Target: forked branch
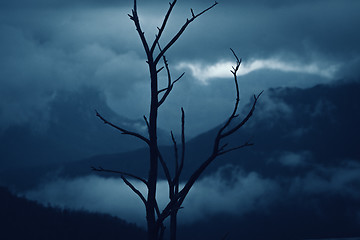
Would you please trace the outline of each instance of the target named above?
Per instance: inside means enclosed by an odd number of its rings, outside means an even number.
[[[230,152],[233,151],[246,147],[254,145],[253,143],[245,142],[245,143],[239,146],[235,147],[225,150],[223,150],[219,151],[217,155],[219,156]]]
[[[165,55],[162,56],[164,64],[167,74],[168,83],[167,87],[158,91],[158,94],[165,91],[165,92],[159,101],[158,106],[161,106],[164,102],[170,93],[173,88],[174,84],[178,81],[184,76],[185,72],[180,75],[175,81],[172,81],[171,73],[170,70],[168,62]],[[158,47],[161,52],[161,48],[159,43],[158,42]]]
[[[161,26],[162,27],[158,28],[158,34],[157,34],[155,39],[150,50],[151,52],[152,53],[153,53],[155,49],[157,44],[158,44],[162,34],[164,30],[170,15],[177,1],[178,0],[174,0],[171,4],[169,1],[169,8],[165,16]]]
[[[153,58],[151,53],[146,39],[145,36],[144,32],[142,30],[138,16],[137,9],[137,4],[136,0],[134,0],[134,6],[132,12],[132,14],[128,14],[129,18],[134,22],[136,29],[136,30],[138,33],[142,43],[145,51],[148,58],[149,59]]]
[[[176,42],[186,29],[190,23],[194,21],[195,19],[211,9],[219,3],[215,1],[215,3],[206,9],[201,12],[197,14],[194,14],[192,10],[192,16],[189,20],[188,18],[185,23],[175,35],[168,43],[160,52],[156,58],[155,57],[154,63],[157,64],[162,57],[169,48]]]
[[[237,111],[239,103],[239,89],[237,77],[237,73],[241,63],[241,58],[240,60],[232,49],[231,50],[233,54],[236,59],[236,65],[231,72],[233,73],[236,90],[236,99],[233,111],[223,126],[219,130],[214,141],[214,144],[212,154],[196,169],[180,192],[176,193],[174,197],[163,210],[158,220],[160,222],[167,218],[171,214],[171,210],[179,208],[182,204],[193,185],[197,181],[201,175],[210,164],[219,156],[227,153],[233,151],[246,147],[254,145],[252,143],[246,142],[239,146],[228,149],[224,149],[227,147],[227,144],[220,145],[221,140],[230,135],[234,133],[242,127],[251,117],[255,109],[258,100],[262,93],[262,92],[256,96],[254,96],[254,101],[251,108],[248,113],[242,121],[238,124],[231,128],[225,132],[224,131],[230,126],[232,121],[238,116]],[[184,123],[184,120],[181,122]]]
[[[252,116],[256,106],[257,102],[261,95],[262,95],[263,91],[261,91],[258,95],[254,95],[254,101],[250,110],[244,119],[238,124],[234,127],[227,131],[221,134],[221,138],[223,138],[228,136],[232,134],[242,127],[251,117]]]
[[[231,50],[233,54],[236,59],[236,65],[231,72],[232,72],[234,78],[234,82],[236,90],[236,98],[234,108],[232,113],[222,128],[220,128],[214,141],[213,151],[206,161],[203,162],[201,166],[197,169],[189,179],[185,186],[179,193],[179,202],[181,205],[184,200],[192,186],[195,182],[209,165],[220,155],[239,149],[249,146],[254,145],[247,142],[237,147],[231,148],[227,150],[224,148],[228,145],[226,144],[220,147],[220,141],[226,137],[234,133],[238,130],[249,120],[253,113],[258,100],[262,93],[262,92],[258,95],[254,97],[254,101],[252,107],[244,119],[238,124],[234,127],[227,131],[228,132],[223,133],[226,128],[230,126],[231,122],[237,117],[237,111],[240,97],[239,88],[237,77],[237,73],[241,64],[241,58],[240,60],[232,49]]]

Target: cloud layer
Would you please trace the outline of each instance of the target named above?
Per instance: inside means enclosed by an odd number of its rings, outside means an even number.
[[[184,204],[184,208],[179,213],[180,224],[190,224],[213,216],[227,214],[239,217],[245,214],[266,211],[271,211],[271,205],[286,202],[290,204],[291,199],[305,198],[311,199],[315,196],[339,195],[348,198],[359,198],[359,193],[357,187],[360,182],[360,164],[351,161],[338,168],[326,168],[316,165],[308,174],[295,176],[288,179],[267,179],[255,172],[245,173],[240,168],[229,165],[220,168],[214,175],[206,176],[195,184]],[[93,175],[74,179],[61,179],[41,185],[36,189],[25,192],[27,198],[46,204],[72,209],[84,209],[89,211],[106,213],[117,216],[131,222],[136,223],[141,226],[145,226],[145,211],[142,201],[118,178],[105,178]],[[292,153],[288,152],[279,158],[280,162],[289,168],[299,167],[311,164],[302,160],[306,153]],[[166,181],[159,181],[157,197],[160,208],[164,207],[168,200],[168,189]],[[147,188],[140,182],[134,181],[134,185],[144,194]]]
[[[266,206],[276,195],[278,188],[277,184],[271,180],[265,179],[255,173],[244,174],[240,169],[229,166],[222,169],[215,175],[206,177],[198,182],[194,187],[184,203],[184,209],[179,212],[180,223],[187,224],[201,220],[207,217],[225,213],[229,214],[240,215]],[[73,209],[84,209],[89,211],[106,213],[120,217],[130,222],[134,222],[141,226],[145,226],[145,209],[140,199],[124,184],[120,178],[105,178],[93,175],[85,177],[73,179],[61,179],[45,184],[36,189],[24,193],[27,198],[38,201],[44,204],[50,204],[56,206]],[[168,200],[168,189],[166,181],[159,181],[157,194],[159,206],[164,207]],[[134,181],[134,184],[141,192],[146,193],[146,188],[143,183]]]

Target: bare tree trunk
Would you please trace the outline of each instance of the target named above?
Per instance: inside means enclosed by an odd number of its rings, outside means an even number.
[[[156,69],[156,65],[153,63],[152,56],[148,56],[148,61],[150,73],[151,83],[151,94],[150,117],[149,127],[150,149],[150,164],[148,176],[148,188],[147,209],[146,207],[147,214],[148,240],[158,240],[158,231],[156,221],[155,211],[156,205],[156,188],[158,173],[158,156],[157,133],[157,126],[158,104],[158,82]]]
[[[177,215],[178,211],[177,210],[173,210],[170,216],[170,240],[176,240],[177,232]]]

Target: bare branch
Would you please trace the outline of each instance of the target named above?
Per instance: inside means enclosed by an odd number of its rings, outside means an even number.
[[[104,118],[95,110],[96,114],[96,116],[100,118],[104,123],[105,124],[107,124],[116,129],[122,132],[122,134],[129,135],[136,137],[142,140],[148,144],[149,146],[150,142],[149,139],[148,139],[140,134],[130,131],[127,130],[114,124],[110,122]]]
[[[171,198],[173,194],[174,190],[173,192],[173,185],[169,170],[166,163],[163,158],[161,153],[159,149],[158,148],[158,153],[160,162],[162,166],[164,173],[168,182],[169,188],[169,198]]]
[[[241,58],[240,60],[232,48],[230,48],[230,49],[237,61],[237,66],[240,66],[241,62]],[[233,68],[236,72],[237,70]]]
[[[168,82],[168,86],[165,88],[158,91],[158,94],[164,91],[165,91],[164,95],[163,95],[158,104],[158,106],[161,106],[164,102],[170,93],[173,88],[174,84],[178,81],[183,77],[185,73],[183,73],[173,82],[172,83],[171,75],[169,67],[168,62],[165,55],[162,56],[163,60],[167,74]],[[159,43],[158,42],[158,47],[161,52],[161,48]]]
[[[164,88],[158,91],[158,94],[160,94],[160,93],[165,91],[169,89],[168,88],[167,86],[166,88]]]
[[[179,182],[180,176],[182,172],[184,164],[185,156],[185,113],[183,108],[181,108],[182,115],[181,120],[181,141],[182,145],[181,154],[181,159],[179,168],[174,179],[175,189],[175,193],[177,194],[179,190]]]
[[[208,11],[212,8],[218,4],[219,3],[215,1],[213,5],[204,10],[195,16],[195,18],[196,18]]]
[[[184,72],[174,81],[173,82],[171,88],[172,88],[174,84],[182,78],[185,74],[185,72]]]
[[[157,216],[160,216],[160,212],[158,204],[156,200],[155,201],[155,210],[157,214]]]
[[[241,59],[239,59],[234,51],[230,48],[231,51],[236,59],[236,66],[231,68],[233,68],[233,69],[232,73],[234,78],[234,82],[236,91],[236,97],[233,111],[232,113],[226,122],[220,130],[219,129],[218,136],[216,137],[220,137],[220,136],[225,129],[229,126],[233,119],[237,117],[237,111],[240,100],[240,93],[239,86],[237,78],[237,73],[239,68],[241,64]]]
[[[225,144],[219,148],[219,152],[223,151],[228,144],[227,142],[226,144]]]
[[[150,127],[147,117],[144,115],[143,117],[147,127],[149,133],[149,131]]]
[[[232,148],[225,150],[220,150],[217,155],[219,156],[235,150],[236,150],[246,147],[255,145],[253,143],[249,143],[247,142],[242,145]]]
[[[175,163],[175,176],[177,175],[179,167],[178,154],[178,152],[177,143],[172,131],[171,132],[171,136],[174,147]]]
[[[191,11],[192,16],[194,19],[195,15],[193,9],[192,8],[190,9]]]
[[[91,166],[93,167],[91,167],[93,171],[103,172],[114,173],[120,174],[126,176],[131,177],[138,180],[142,182],[146,185],[148,185],[147,181],[144,179],[133,174],[124,172],[122,171],[111,170],[102,168],[103,167],[98,167],[98,168]]]
[[[166,206],[161,213],[157,220],[157,224],[159,224],[163,222],[170,214],[173,209],[180,209],[178,202],[179,196],[180,193],[179,193],[175,195],[174,196]]]
[[[161,219],[167,218],[170,214],[172,209],[182,205],[183,202],[193,185],[197,181],[200,176],[211,163],[220,155],[245,147],[253,145],[253,144],[247,142],[243,145],[226,150],[224,150],[227,145],[227,143],[220,147],[220,141],[227,136],[231,135],[244,125],[248,121],[252,115],[255,109],[258,100],[262,93],[254,97],[254,101],[253,105],[251,109],[245,118],[238,124],[232,128],[228,131],[224,133],[223,132],[230,124],[233,119],[237,117],[237,114],[236,114],[239,102],[239,91],[237,77],[237,72],[239,68],[242,60],[238,58],[233,50],[231,49],[237,61],[237,63],[232,72],[234,76],[234,80],[236,87],[236,100],[233,112],[232,113],[224,125],[218,132],[216,137],[214,141],[213,151],[206,161],[203,162],[194,172],[190,177],[185,185],[180,192],[177,193],[164,209],[161,214]]]
[[[129,18],[134,22],[136,29],[139,35],[145,51],[147,55],[148,60],[153,58],[151,53],[146,39],[144,33],[141,28],[140,23],[137,12],[137,4],[136,0],[134,0],[134,6],[132,11],[132,15],[128,14]]]
[[[233,128],[226,132],[222,134],[221,135],[222,139],[223,138],[232,134],[242,127],[251,117],[254,111],[258,100],[261,95],[262,95],[263,91],[262,91],[257,95],[258,96],[254,95],[254,101],[252,107],[244,119],[238,124]]]
[[[218,155],[216,155],[212,154],[207,160],[203,162],[199,168],[193,173],[183,188],[178,194],[179,200],[179,205],[181,205],[193,185],[204,171],[215,159]]]
[[[194,14],[191,19],[187,19],[185,23],[178,32],[169,42],[164,48],[158,55],[155,59],[153,63],[157,64],[161,58],[170,47],[176,42],[186,29],[191,22],[195,20],[195,19],[211,9],[218,4],[215,0],[215,3],[209,7],[198,14],[196,15]]]
[[[162,219],[165,219],[170,215],[171,211],[181,209],[181,204],[183,203],[178,200],[184,195],[184,191],[179,192],[179,179],[183,168],[185,155],[185,135],[184,131],[185,127],[185,113],[183,108],[181,108],[182,115],[181,119],[182,125],[181,135],[182,147],[182,152],[180,165],[176,172],[176,174],[174,178],[175,192],[174,196],[165,208],[158,219],[158,221],[162,221]],[[174,137],[172,131],[171,133],[172,137],[176,154],[176,167],[178,163],[177,159],[178,157],[177,150],[177,145]],[[190,190],[191,186],[189,189]],[[185,195],[186,196],[187,192]]]
[[[185,154],[185,113],[183,108],[181,108],[182,115],[181,120],[181,134],[182,150],[182,154],[181,161],[179,169],[180,174],[181,172],[184,164]]]
[[[165,16],[161,27],[159,28],[158,29],[158,34],[157,34],[155,39],[150,50],[151,52],[152,53],[153,53],[155,49],[157,44],[159,43],[159,39],[160,39],[162,34],[164,30],[170,15],[177,1],[178,0],[175,0],[171,3],[169,3],[169,8]]]
[[[169,67],[168,62],[165,55],[162,56],[163,60],[167,74],[168,84],[167,89],[164,95],[160,101],[159,102],[159,106],[161,105],[160,102],[164,102],[165,100],[165,99],[171,90],[169,90],[171,86],[171,75]],[[161,47],[159,43],[157,43],[159,49],[161,52]]]
[[[185,72],[183,72],[176,80],[172,82],[170,86],[166,88],[159,91],[158,93],[161,93],[162,91],[166,91],[165,94],[164,94],[159,102],[159,106],[165,101],[167,97],[170,93],[173,88],[174,84],[177,82],[184,76]]]
[[[164,68],[164,66],[162,67],[161,68],[157,70],[157,73],[161,72]]]
[[[122,174],[121,177],[124,182],[133,192],[139,196],[139,197],[143,202],[146,207],[147,203],[147,202],[145,198],[139,190],[134,187],[134,185],[132,185]]]

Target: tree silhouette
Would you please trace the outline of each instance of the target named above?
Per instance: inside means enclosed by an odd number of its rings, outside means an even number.
[[[95,171],[119,173],[125,184],[141,199],[145,206],[146,210],[146,216],[148,240],[159,240],[163,239],[165,227],[164,221],[170,217],[170,240],[176,240],[177,218],[177,214],[194,183],[196,182],[207,167],[219,156],[254,144],[247,142],[235,147],[229,148],[227,143],[223,143],[224,139],[233,134],[243,126],[251,117],[261,93],[255,97],[251,108],[243,119],[239,119],[238,111],[239,103],[239,89],[237,77],[237,73],[242,62],[231,48],[231,50],[236,60],[236,64],[231,71],[233,75],[236,92],[236,98],[233,111],[223,125],[218,131],[216,135],[211,153],[207,158],[193,173],[186,182],[184,186],[180,187],[180,178],[183,168],[185,160],[185,111],[181,107],[181,150],[178,145],[173,133],[171,134],[174,150],[175,172],[171,174],[166,161],[160,152],[157,139],[157,128],[158,110],[165,101],[171,92],[175,83],[179,81],[184,75],[184,73],[174,80],[170,71],[169,65],[165,54],[168,50],[180,37],[191,23],[196,19],[216,6],[217,2],[213,3],[211,6],[196,14],[191,8],[191,16],[166,45],[162,48],[159,43],[174,7],[177,1],[173,0],[170,4],[162,23],[152,44],[150,45],[142,30],[137,10],[137,2],[134,0],[134,5],[131,14],[128,15],[135,25],[136,29],[141,41],[146,55],[150,78],[151,97],[149,118],[144,115],[144,119],[148,129],[148,136],[144,136],[136,132],[128,130],[109,121],[96,111],[96,115],[105,123],[118,130],[123,134],[130,135],[139,139],[147,144],[149,149],[149,171],[146,179],[130,173],[101,168],[91,167]],[[164,209],[159,209],[156,197],[156,190],[158,179],[158,167],[159,163],[167,179],[169,190],[169,200]],[[128,179],[128,177],[133,178],[142,182],[147,186],[147,196],[143,195]],[[167,87],[163,89],[159,89],[158,82],[158,74],[165,69],[167,76]],[[163,61],[163,66],[158,68],[160,61]]]

